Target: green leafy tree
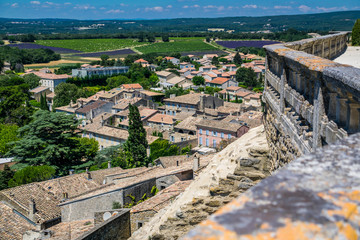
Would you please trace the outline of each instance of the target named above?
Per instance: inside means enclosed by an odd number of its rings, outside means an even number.
[[[60,83],[59,85],[55,87],[54,107],[54,108],[67,105],[70,104],[71,101],[76,102],[76,101],[79,97],[80,93],[79,90],[75,84],[67,83]]]
[[[3,171],[0,171],[0,190],[1,190],[5,189],[9,187],[8,185],[9,181],[13,178],[15,171],[11,170],[9,166],[7,165],[6,164]]]
[[[13,147],[7,154],[7,156],[13,156],[16,161],[23,164],[35,166],[46,165],[54,167],[60,175],[67,174],[69,169],[73,166],[81,164],[81,161],[85,158],[86,154],[83,147],[80,147],[79,136],[77,133],[78,120],[74,119],[74,116],[65,114],[40,110],[34,113],[32,121],[27,125],[19,129],[19,135],[21,138],[19,141],[13,142]]]
[[[257,79],[256,74],[253,69],[249,68],[240,67],[237,71],[236,74],[236,80],[244,85],[248,87],[254,87],[258,85],[259,85],[259,83]]]
[[[178,155],[180,154],[180,150],[178,146],[175,145],[171,145],[169,141],[167,140],[161,139],[157,139],[157,140],[150,144],[150,150],[151,154],[150,155],[150,159],[153,161],[160,157],[165,156],[173,156]]]
[[[41,77],[36,76],[36,75],[32,73],[30,74],[25,74],[23,78],[25,83],[29,85],[30,89],[31,89],[35,88],[39,86],[40,78]]]
[[[36,182],[48,180],[54,177],[55,175],[55,170],[53,167],[44,165],[42,166],[29,166],[20,170],[16,171],[13,177],[8,183],[9,187],[13,187],[34,182]]]
[[[205,84],[205,80],[204,77],[200,76],[194,76],[192,79],[193,84],[198,86],[199,85],[203,85]]]
[[[357,19],[353,27],[352,32],[352,45],[355,46],[360,46],[360,19]]]
[[[163,34],[162,37],[162,41],[165,42],[169,42],[169,35],[167,34]]]
[[[219,61],[218,57],[214,56],[212,59],[212,64],[215,65],[219,65]]]
[[[0,122],[4,123],[15,124],[19,126],[23,126],[23,125],[28,123],[32,114],[34,109],[29,106],[25,104],[29,99],[29,89],[27,84],[23,84],[19,85],[6,87],[0,87],[0,94],[1,98],[0,105]]]
[[[1,73],[4,67],[4,60],[2,59],[0,59],[0,71]],[[0,43],[0,45],[1,45],[1,44]]]
[[[210,37],[206,37],[206,42],[208,42],[208,44],[211,40],[211,38]]]
[[[231,94],[227,93],[227,101],[230,102],[230,95]]]
[[[103,66],[107,66],[107,62],[109,58],[109,56],[105,54],[104,54],[100,56],[101,61],[101,65]]]
[[[233,60],[236,65],[241,65],[242,63],[242,59],[238,51],[235,55]]]
[[[0,124],[0,156],[4,156],[11,148],[11,144],[10,146],[9,143],[12,142],[19,140],[17,136],[17,131],[19,128],[17,125],[13,124]]]
[[[92,161],[95,157],[98,152],[99,146],[98,140],[97,142],[95,138],[90,139],[88,138],[80,138],[79,140],[80,148],[80,152],[83,152],[85,157],[87,161]]]
[[[127,84],[131,83],[131,81],[128,77],[121,75],[119,76],[117,76],[111,77],[106,80],[107,84],[107,87],[105,88],[110,89],[115,88],[121,86],[123,84]]]
[[[147,151],[148,143],[146,138],[146,134],[147,135],[142,123],[138,108],[136,106],[129,104],[129,128],[128,133],[129,131],[129,136],[125,144],[125,150],[131,154],[131,158],[128,161],[131,166],[137,166],[135,167],[143,166],[147,166],[150,162],[147,156]]]

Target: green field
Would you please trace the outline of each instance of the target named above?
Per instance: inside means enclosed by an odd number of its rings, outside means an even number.
[[[71,49],[86,52],[94,52],[114,50],[140,45],[141,43],[134,39],[70,39],[68,40],[37,40],[36,43],[42,45],[53,47],[58,47]]]
[[[136,47],[136,51],[137,50],[145,54],[148,53],[163,53],[182,52],[200,51],[207,50],[216,50],[218,49],[214,47],[208,44],[207,44],[200,40],[187,40],[189,41],[182,40],[184,41],[179,40],[181,41],[169,42],[162,42],[151,44],[146,46]]]

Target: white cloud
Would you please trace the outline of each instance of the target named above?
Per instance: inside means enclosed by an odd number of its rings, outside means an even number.
[[[186,9],[190,7],[188,5],[184,5],[182,8]]]
[[[153,8],[147,7],[144,9],[146,13],[147,12],[151,11],[158,12],[163,12],[164,10],[164,8],[160,6],[155,6],[157,7],[151,7]]]
[[[64,5],[71,5],[73,4],[69,2],[65,2]]]
[[[118,9],[112,9],[106,12],[107,14],[111,14],[124,13],[125,11]]]
[[[321,7],[316,7],[317,10],[326,12],[337,11],[344,11],[349,10],[344,6],[342,7],[333,7],[329,8]]]
[[[200,6],[196,4],[192,6],[195,8],[199,8]]]
[[[30,1],[30,3],[35,5],[39,5],[41,3],[38,1]]]
[[[15,8],[19,6],[18,3],[15,3],[11,4],[11,7]]]
[[[307,12],[311,11],[311,8],[308,6],[304,5],[300,5],[298,8],[299,10],[303,12]]]
[[[292,7],[290,6],[274,6],[274,9],[292,9]]]
[[[106,10],[106,8],[105,7],[101,7],[98,9],[102,10]]]
[[[256,5],[251,4],[249,5],[245,5],[241,8],[249,8],[247,9],[251,8],[249,9],[255,9],[259,7]]]
[[[168,5],[166,8],[170,9],[174,6],[171,5]]]
[[[95,7],[88,4],[84,5],[79,5],[79,4],[75,6],[74,9],[84,10],[88,10],[95,9]]]

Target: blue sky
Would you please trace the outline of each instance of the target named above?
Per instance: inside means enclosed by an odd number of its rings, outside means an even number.
[[[50,0],[46,1],[38,0],[0,0],[0,17],[27,18],[60,18],[83,19],[151,19],[193,17],[215,17],[238,16],[254,16],[277,15],[292,14],[315,13],[351,10],[360,10],[360,0],[302,0],[296,1],[272,0],[255,0],[251,1],[239,0],[174,0],[170,1],[160,0],[134,0],[130,1],[100,0]]]

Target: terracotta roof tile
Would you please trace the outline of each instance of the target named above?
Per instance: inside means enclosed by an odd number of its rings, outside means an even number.
[[[139,83],[136,83],[132,84],[124,84],[123,83],[122,88],[129,89],[142,89],[142,87]]]
[[[163,114],[157,114],[148,119],[148,122],[162,123],[171,125],[174,124],[174,120],[171,116]]]
[[[216,78],[209,83],[214,84],[223,84],[231,79],[226,78],[218,77]]]

